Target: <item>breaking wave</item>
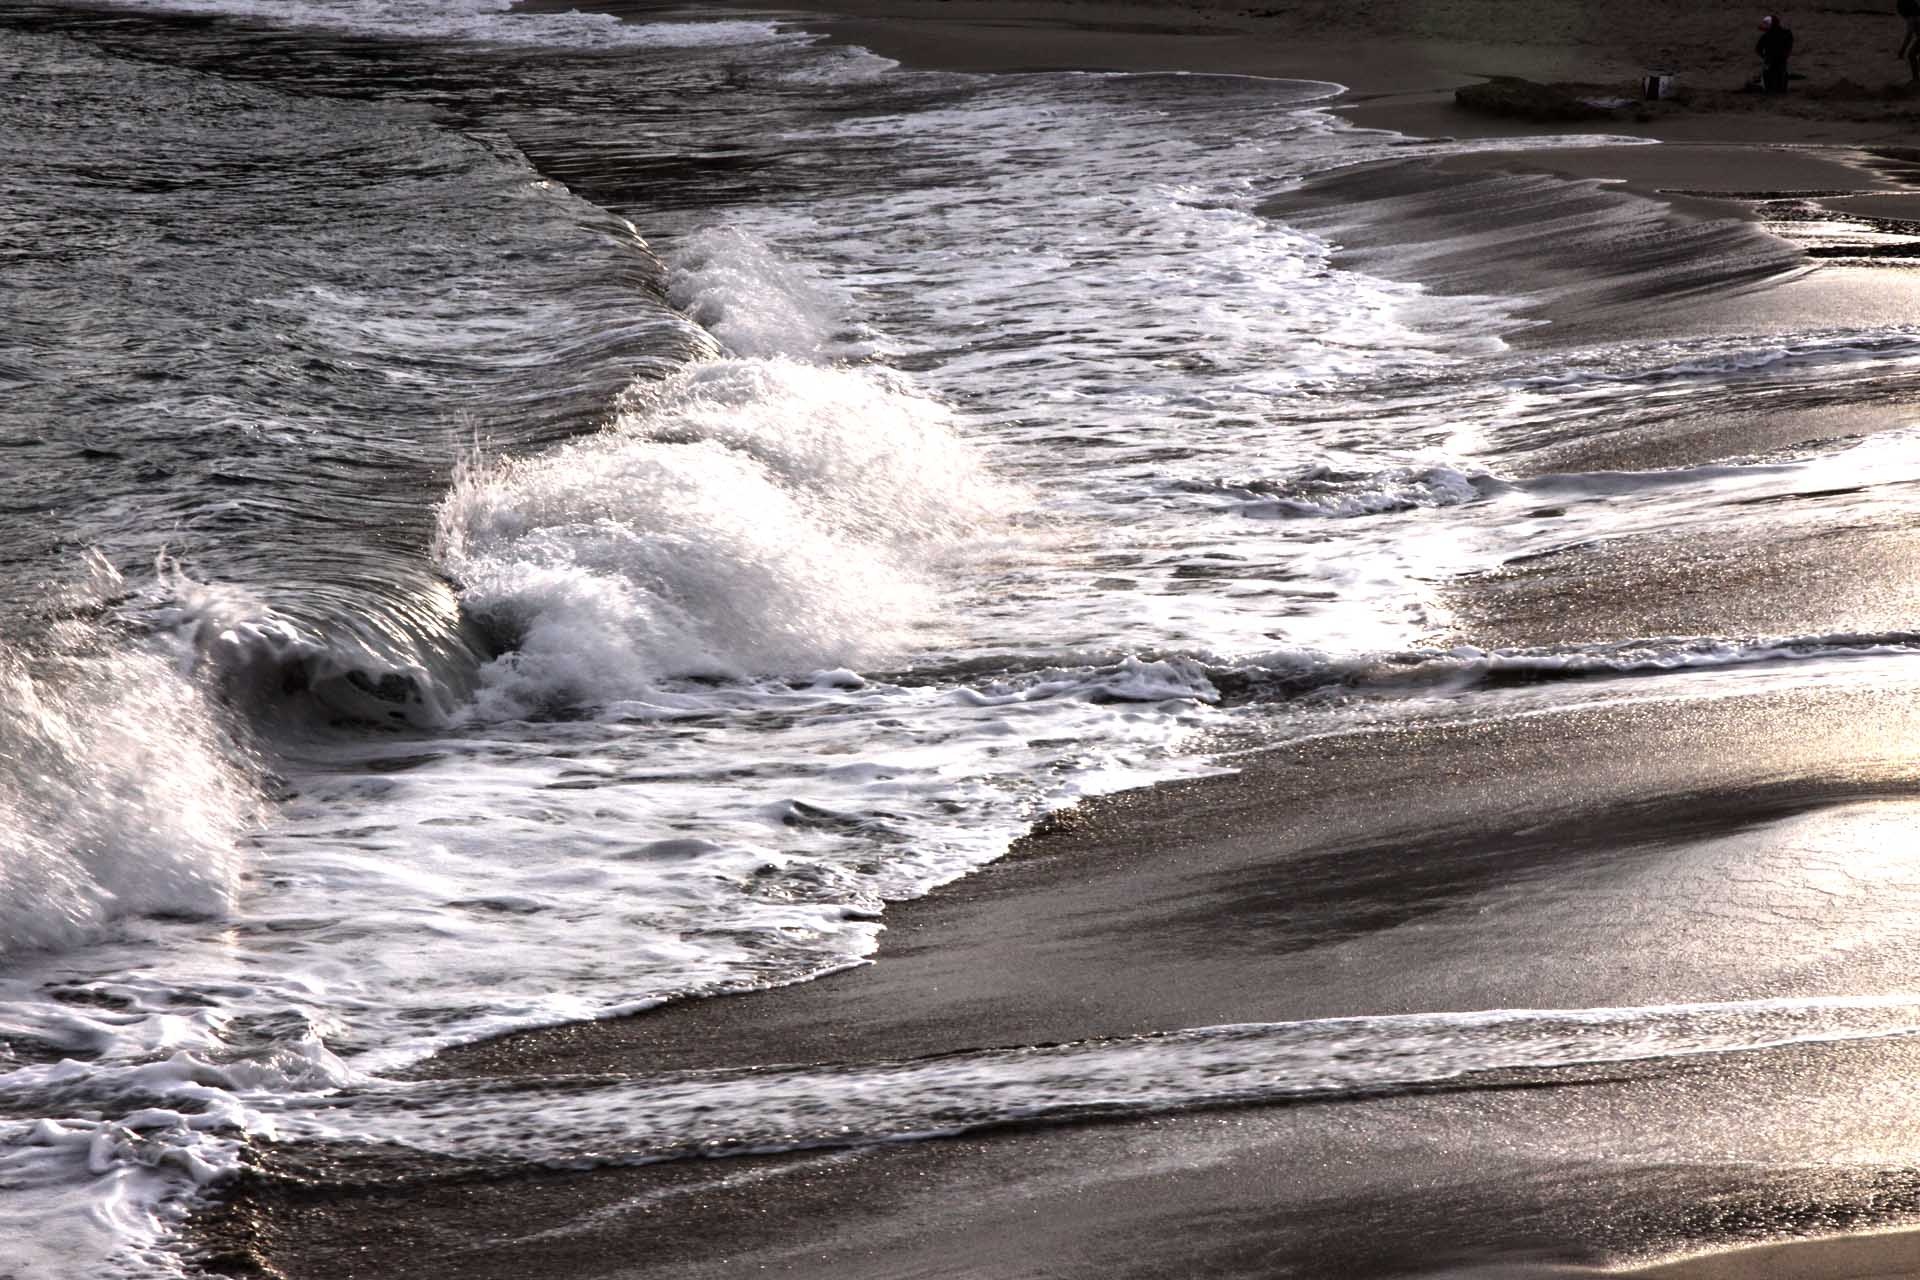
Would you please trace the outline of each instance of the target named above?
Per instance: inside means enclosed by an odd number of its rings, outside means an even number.
[[[868,663],[899,653],[936,604],[935,572],[1000,521],[1010,497],[953,431],[947,410],[883,371],[825,368],[776,359],[706,362],[639,393],[610,429],[547,454],[474,467],[461,477],[441,508],[436,557],[460,586],[463,607],[505,652],[482,672],[481,713],[504,714],[641,697],[663,679],[799,672]]]
[[[0,825],[7,832],[0,862],[0,950],[72,947],[96,938],[114,920],[131,915],[223,916],[233,907],[244,862],[239,840],[254,817],[257,794],[250,765],[227,736],[205,691],[160,649],[129,646],[83,617],[60,619],[33,645],[0,643]],[[118,588],[118,575],[95,558],[93,594]]]

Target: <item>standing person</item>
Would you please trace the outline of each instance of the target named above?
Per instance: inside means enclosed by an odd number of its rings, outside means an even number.
[[[1896,0],[1896,11],[1904,22],[1904,36],[1897,56],[1907,61],[1912,81],[1920,82],[1920,0]]]
[[[1762,90],[1769,93],[1785,93],[1788,86],[1788,60],[1793,44],[1793,35],[1777,15],[1770,15],[1760,20],[1761,32],[1756,49],[1762,60]]]

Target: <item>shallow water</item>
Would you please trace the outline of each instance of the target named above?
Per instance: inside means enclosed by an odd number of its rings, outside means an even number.
[[[1335,86],[1239,77],[920,74],[762,22],[519,17],[492,3],[166,1],[98,10],[28,3],[0,13],[0,136],[16,175],[0,217],[0,436],[16,487],[0,508],[0,809],[13,833],[0,864],[0,1100],[9,1234],[34,1240],[23,1275],[176,1272],[171,1230],[195,1189],[220,1183],[257,1138],[393,1139],[457,1114],[487,1159],[649,1158],[727,1141],[764,1148],[758,1085],[707,1079],[684,1126],[641,1133],[628,1080],[568,1087],[578,1125],[528,1134],[523,1116],[553,1099],[389,1079],[432,1049],[512,1028],[638,1010],[678,995],[796,982],[870,953],[885,907],[991,861],[1038,816],[1086,795],[1227,766],[1223,751],[1390,718],[1470,715],[1586,700],[1725,690],[1727,681],[1872,681],[1912,659],[1913,633],[1685,635],[1508,650],[1463,645],[1448,601],[1465,576],[1648,533],[1734,544],[1794,527],[1903,523],[1917,473],[1910,427],[1703,464],[1568,470],[1569,450],[1698,416],[1904,398],[1920,365],[1920,332],[1888,327],[1558,348],[1532,341],[1531,297],[1444,293],[1407,282],[1432,257],[1492,251],[1422,213],[1417,190],[1360,213],[1271,204],[1330,168],[1446,150],[1347,127],[1322,109]],[[1322,1088],[1312,1046],[1334,1034],[1368,1087],[1501,1066],[1911,1031],[1904,1004],[1482,1018],[1360,1028],[1252,1028],[1074,1050],[1070,1088],[1017,1052],[960,1072],[791,1084],[834,1101],[830,1129],[887,1138],[1026,1115],[1172,1107]],[[1544,180],[1526,187],[1536,227],[1582,226],[1600,258],[1651,235],[1643,203]],[[1275,1048],[1257,1084],[1221,1083],[1202,1050],[1220,1034]],[[1702,281],[1751,276],[1748,235],[1687,244]],[[1434,250],[1338,257],[1383,225],[1419,226]],[[707,1105],[742,1115],[736,1137],[699,1130]]]

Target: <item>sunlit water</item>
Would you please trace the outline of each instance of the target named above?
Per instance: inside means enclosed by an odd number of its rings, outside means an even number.
[[[27,4],[0,14],[0,133],[12,170],[0,223],[0,439],[14,484],[0,500],[6,630],[0,653],[0,947],[0,1216],[23,1276],[177,1271],[168,1233],[193,1191],[232,1174],[248,1137],[374,1137],[466,1157],[625,1159],[934,1132],[996,1121],[1422,1083],[1461,1072],[1912,1031],[1901,1002],[1697,1007],[1292,1024],[810,1076],[572,1083],[553,1096],[387,1078],[435,1048],[512,1028],[640,1010],[672,996],[791,982],[857,962],[874,948],[884,907],[990,862],[1039,815],[1088,795],[1224,766],[1221,751],[1389,716],[1472,714],[1487,675],[1669,672],[1704,697],[1720,673],[1848,680],[1908,660],[1911,635],[1650,637],[1606,647],[1495,653],[1448,643],[1447,585],[1516,558],[1650,530],[1735,539],[1745,523],[1799,518],[1767,499],[1850,488],[1859,513],[1899,510],[1920,469],[1910,432],[1680,471],[1571,474],[1528,464],[1532,451],[1704,397],[1753,402],[1841,378],[1863,398],[1920,373],[1916,334],[1848,331],[1539,353],[1514,347],[1519,299],[1449,297],[1335,265],[1330,239],[1255,211],[1304,175],[1409,149],[1324,113],[1335,85],[1183,76],[933,76],[754,21],[659,23],[510,15],[492,2],[164,0],[97,12]],[[1484,694],[1484,706],[1646,694],[1588,682]],[[634,1089],[682,1108],[634,1119]]]

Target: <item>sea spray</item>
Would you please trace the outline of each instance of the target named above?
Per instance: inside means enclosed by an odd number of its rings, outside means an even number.
[[[463,607],[506,653],[487,670],[478,709],[486,716],[634,698],[667,679],[809,672],[900,657],[937,602],[939,569],[958,563],[970,539],[986,535],[1010,506],[1010,496],[954,433],[946,409],[884,371],[820,367],[785,360],[733,359],[695,365],[661,385],[638,391],[612,428],[546,454],[467,469],[440,508],[436,557],[460,587]]]
[[[858,318],[859,308],[851,290],[810,263],[779,253],[767,240],[736,225],[709,227],[690,235],[678,246],[669,284],[670,301],[717,338],[732,355],[748,357],[786,357],[817,362],[871,357],[883,346],[877,334]]]
[[[52,598],[68,612],[32,643],[0,643],[0,828],[7,832],[0,867],[0,950],[71,947],[96,936],[111,919],[134,914],[220,916],[232,908],[242,864],[238,841],[253,817],[256,794],[244,759],[219,725],[216,711],[195,679],[182,674],[163,646],[133,644],[80,615],[120,589],[120,579],[97,554],[88,560],[90,582],[56,587]]]

